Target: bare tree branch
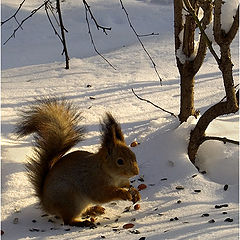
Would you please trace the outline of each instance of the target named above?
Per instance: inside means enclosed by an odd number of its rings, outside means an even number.
[[[5,24],[7,22],[13,18],[14,18],[16,22],[20,25],[16,17],[16,16],[20,10],[26,0],[23,0],[20,4],[18,8],[14,14],[7,19],[1,22],[1,25]]]
[[[61,37],[57,31],[49,15],[48,10],[49,9],[54,17],[56,21],[57,21],[56,17],[54,13],[51,8],[52,6],[50,4],[46,4],[45,7],[46,14],[50,24],[53,29],[55,34],[57,35],[63,45],[63,41]],[[64,52],[64,48],[62,53],[63,54]]]
[[[13,33],[10,36],[3,44],[4,45],[12,38],[14,38],[16,33],[21,27],[22,30],[22,27],[25,21],[26,21],[30,18],[38,11],[47,4],[50,0],[47,0],[37,8],[31,11],[31,14],[29,15],[20,22],[20,25],[17,20],[18,26],[18,27],[14,29]],[[21,7],[19,7],[17,11],[17,12],[19,11]],[[16,20],[16,15],[14,17]],[[22,5],[24,2],[23,0]],[[10,21],[10,18],[9,19]]]
[[[101,54],[97,49],[94,41],[93,38],[91,31],[91,30],[88,18],[88,12],[89,12],[91,17],[95,23],[97,27],[97,29],[102,29],[105,34],[107,34],[106,31],[107,30],[111,30],[111,28],[109,28],[103,27],[99,25],[98,24],[92,13],[90,9],[90,7],[85,0],[83,0],[84,5],[85,9],[85,16],[87,24],[88,30],[89,35],[94,49],[97,54],[102,58],[115,70],[117,69]]]
[[[152,63],[154,69],[160,81],[161,86],[162,84],[162,80],[158,72],[156,65],[151,56],[145,47],[143,43],[140,38],[142,36],[147,36],[145,35],[139,35],[136,31],[132,24],[127,11],[123,4],[122,0],[120,0],[120,3],[122,8],[126,15],[129,25],[133,31],[142,47],[145,52],[149,58]],[[157,35],[155,34],[150,34],[153,35]]]
[[[52,15],[56,22],[59,28],[60,26],[60,24],[54,12],[54,10],[56,10],[56,8],[54,8],[52,4],[51,5],[51,1],[48,5],[50,12],[51,10]],[[68,32],[66,29],[64,30],[67,32]]]
[[[162,108],[158,106],[150,101],[146,99],[144,99],[137,95],[133,89],[131,89],[133,93],[139,100],[144,101],[151,104],[155,107],[171,115],[172,117],[173,115],[176,119],[178,117],[173,113]]]
[[[183,23],[183,12],[182,14],[183,3],[182,1],[174,0],[174,27],[175,45],[175,51],[180,48],[181,44],[181,43],[180,36],[179,38],[181,32],[184,28]],[[180,62],[178,59],[177,64],[179,68]]]
[[[202,143],[209,140],[213,140],[222,141],[225,145],[227,142],[230,143],[234,144],[239,145],[239,141],[234,140],[226,138],[227,137],[223,137],[209,136],[205,136],[201,139],[201,143]]]
[[[207,51],[206,51],[208,46],[206,41],[205,38],[204,34],[200,34],[199,44],[198,47],[196,55],[193,61],[194,61],[193,66],[196,75],[202,65]],[[210,22],[212,18],[213,3],[212,5],[211,1],[206,1],[204,0],[199,2],[199,7],[201,7],[203,11],[203,16],[200,22],[203,29],[205,30],[207,26]]]
[[[214,38],[216,42],[218,45],[222,44],[222,40],[221,23],[221,13],[222,1],[214,1],[215,8],[214,9],[214,22],[213,26]]]
[[[102,29],[102,30],[107,36],[107,30],[110,31],[111,29],[111,27],[106,27],[99,25],[92,12],[90,8],[90,7],[86,1],[87,0],[83,0],[83,5],[84,3],[85,8],[89,13],[91,17],[91,18],[94,22],[98,30],[101,29]]]
[[[227,41],[230,41],[231,42],[234,38],[239,28],[239,6],[238,4],[238,8],[234,17],[234,20],[232,25],[228,33],[227,34]]]
[[[236,13],[235,17],[234,15],[234,20],[228,33],[224,33],[226,32],[222,29],[221,28],[221,17],[220,19],[221,13],[222,1],[216,0],[215,3],[214,22],[214,27],[213,25],[214,31],[214,38],[218,45],[230,44],[234,38],[238,30],[239,26],[239,4]]]
[[[152,32],[154,33],[144,34],[138,34],[139,37],[143,37],[152,36],[156,36],[160,34],[158,33],[156,33]]]

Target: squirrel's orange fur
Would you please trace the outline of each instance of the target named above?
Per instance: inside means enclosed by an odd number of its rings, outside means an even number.
[[[124,140],[120,125],[116,121],[110,113],[107,113],[102,123],[102,139],[101,146],[96,154],[85,151],[76,151],[66,154],[74,145],[83,140],[84,133],[84,129],[77,126],[81,116],[73,106],[67,100],[45,99],[40,101],[29,110],[23,112],[22,118],[17,125],[17,133],[20,137],[25,135],[34,134],[35,145],[34,150],[35,154],[29,161],[26,166],[30,180],[33,185],[36,195],[40,199],[40,204],[44,211],[61,217],[65,224],[81,226],[88,222],[80,222],[75,220],[76,217],[90,215],[94,216],[104,213],[104,208],[97,205],[114,200],[128,200],[136,202],[141,198],[138,192],[135,188],[130,187],[129,178],[139,173],[139,169],[136,161],[135,154],[129,149]]]

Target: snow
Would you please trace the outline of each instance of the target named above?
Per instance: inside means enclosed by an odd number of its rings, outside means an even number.
[[[223,29],[227,34],[230,29],[234,20],[239,2],[238,0],[225,0],[223,3],[221,14],[221,29]],[[210,41],[214,44],[216,44],[215,41],[213,31],[213,17],[211,21],[205,31]]]
[[[62,3],[64,21],[68,30],[67,39],[70,57],[70,70],[65,70],[64,57],[60,55],[62,49],[48,24],[43,11],[37,14],[24,24],[24,29],[18,32],[15,39],[11,39],[6,45],[2,46],[2,130],[1,134],[2,146],[2,193],[1,197],[2,239],[103,239],[140,239],[145,236],[146,240],[171,239],[238,239],[239,209],[238,205],[239,197],[238,167],[239,147],[231,144],[225,144],[215,141],[207,141],[200,147],[197,158],[198,171],[189,160],[186,152],[190,132],[198,121],[192,117],[187,122],[180,125],[177,119],[138,99],[132,94],[131,87],[139,95],[172,112],[179,114],[179,76],[174,54],[173,19],[173,5],[167,1],[129,0],[123,2],[138,33],[159,32],[159,36],[143,38],[143,42],[156,63],[159,72],[164,81],[161,87],[153,68],[131,30],[118,1],[88,1],[98,20],[105,26],[112,26],[112,31],[106,36],[92,27],[97,47],[118,70],[113,69],[94,53],[87,31],[83,8],[81,1],[69,0]],[[88,130],[87,139],[72,150],[81,149],[95,152],[99,146],[99,121],[106,111],[111,111],[121,124],[128,145],[135,140],[141,144],[132,149],[136,155],[140,170],[140,175],[133,178],[135,188],[142,182],[138,179],[143,179],[148,188],[141,191],[140,210],[134,210],[131,203],[123,201],[105,204],[106,214],[98,219],[101,225],[94,229],[61,226],[62,221],[50,216],[43,216],[25,173],[24,164],[32,152],[32,137],[18,140],[14,134],[14,128],[20,111],[40,96],[65,96],[82,110],[84,118],[82,123]],[[221,75],[213,57],[208,53],[204,64],[196,77],[195,102],[196,107],[202,113],[213,104],[220,101],[225,95]],[[207,128],[207,135],[226,137],[239,140],[239,121],[238,114],[219,117]],[[232,55],[234,80],[238,83],[238,38],[232,43]],[[19,4],[12,0],[3,0],[2,5],[2,20],[18,8]],[[14,21],[2,26],[2,41],[8,38],[14,28]],[[23,8],[24,14],[38,6],[41,1],[30,0]],[[123,229],[123,225],[131,222],[135,226],[130,229]],[[226,203],[228,207],[214,208]],[[184,190],[177,190],[176,186],[183,186]],[[130,206],[130,211],[123,213],[124,209]],[[224,222],[228,218],[232,218],[234,222]],[[227,183],[228,189],[223,189]],[[213,218],[216,222],[210,223]]]
[[[237,0],[225,0],[222,7],[221,22],[221,28],[227,33],[229,31],[234,20],[234,16],[236,15],[237,8],[239,4],[239,1]]]
[[[180,45],[178,49],[176,49],[176,56],[179,60],[181,63],[182,64],[183,64],[187,61],[185,60],[190,60],[192,59],[188,59],[188,57],[184,54],[183,49],[183,42],[184,28],[179,34],[179,39],[181,44]],[[194,60],[193,58],[192,60]]]

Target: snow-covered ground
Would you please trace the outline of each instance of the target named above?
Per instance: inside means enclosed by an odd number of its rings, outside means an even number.
[[[191,117],[187,123],[180,125],[177,119],[138,99],[132,94],[131,87],[139,95],[172,112],[179,114],[179,76],[174,54],[173,21],[173,6],[169,1],[139,0],[131,0],[123,1],[136,30],[142,34],[154,32],[160,35],[143,38],[144,43],[156,63],[159,72],[164,81],[161,87],[152,66],[132,32],[118,1],[87,1],[101,25],[113,27],[107,36],[91,27],[99,51],[115,66],[116,70],[112,69],[93,51],[86,26],[84,9],[81,1],[69,0],[62,3],[64,23],[68,30],[67,39],[70,58],[70,70],[65,70],[64,58],[61,54],[61,46],[48,23],[43,9],[25,23],[23,29],[16,33],[16,37],[2,47],[2,94],[1,101],[2,127],[1,144],[2,166],[1,173],[2,179],[1,214],[3,235],[2,239],[10,240],[19,239],[104,239],[145,239],[149,240],[170,239],[230,239],[234,240],[238,238],[239,210],[239,185],[238,146],[212,141],[205,142],[199,149],[197,163],[200,168],[200,172],[189,162],[186,152],[189,135],[197,120]],[[136,154],[140,169],[140,175],[133,178],[135,188],[143,181],[148,187],[141,192],[140,210],[134,210],[131,203],[122,201],[106,204],[106,214],[98,219],[100,223],[95,229],[85,229],[74,227],[62,226],[60,221],[51,216],[44,216],[38,206],[31,187],[25,174],[26,155],[32,155],[31,138],[17,140],[14,134],[14,127],[19,115],[19,110],[23,109],[38,96],[64,96],[82,109],[84,117],[83,124],[88,130],[87,139],[72,150],[79,148],[95,152],[99,145],[99,122],[105,111],[111,111],[120,122],[128,144],[135,140],[141,144],[132,149]],[[215,61],[211,55],[207,54],[206,60],[196,78],[195,105],[202,113],[210,106],[225,97],[221,76]],[[209,126],[206,134],[239,140],[239,121],[238,114],[220,117]],[[2,20],[15,12],[21,1],[5,0],[2,3]],[[238,82],[239,63],[238,58],[238,38],[232,44],[233,73],[236,83]],[[28,0],[19,13],[26,15],[43,2],[39,0]],[[2,43],[8,38],[16,25],[13,21],[2,26]],[[122,228],[125,223],[133,223],[134,227],[130,229]],[[176,190],[177,186],[182,186],[183,190]],[[124,212],[125,208],[130,206],[130,211]],[[222,208],[215,208],[216,204]]]

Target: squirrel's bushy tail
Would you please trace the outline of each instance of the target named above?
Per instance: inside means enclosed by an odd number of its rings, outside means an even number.
[[[49,99],[45,99],[43,100],[39,100],[36,105],[32,106],[29,110],[23,112],[22,117],[17,126],[16,131],[19,137],[22,137],[30,134],[34,134],[35,145],[34,148],[34,155],[29,160],[26,166],[30,180],[34,187],[36,195],[41,199],[42,191],[45,178],[53,164],[57,161],[69,150],[80,141],[83,141],[84,129],[78,126],[78,123],[81,119],[81,115],[70,103],[65,100]]]

